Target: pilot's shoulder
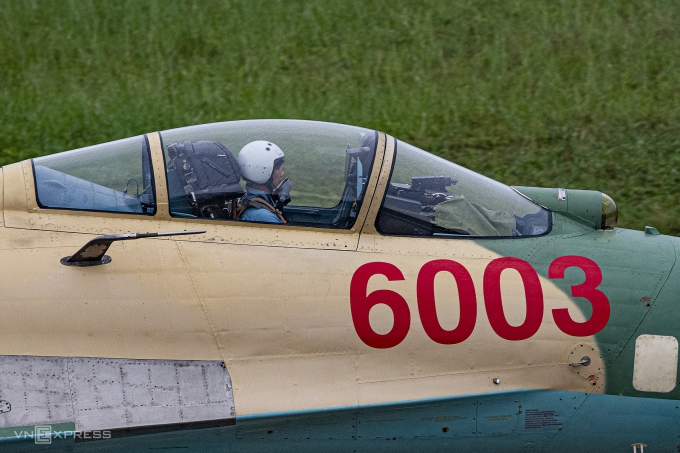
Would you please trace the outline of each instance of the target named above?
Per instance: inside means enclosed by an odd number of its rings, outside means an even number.
[[[260,209],[253,207],[251,207],[246,210],[241,218],[242,220],[251,221],[262,222],[277,223],[281,223],[278,217],[272,212],[264,208]]]

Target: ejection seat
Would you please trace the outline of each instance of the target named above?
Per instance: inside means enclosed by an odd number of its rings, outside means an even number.
[[[245,194],[240,184],[241,175],[238,163],[232,153],[222,144],[216,141],[185,141],[168,145],[167,181],[172,215],[194,218],[229,219],[236,218],[238,200]]]

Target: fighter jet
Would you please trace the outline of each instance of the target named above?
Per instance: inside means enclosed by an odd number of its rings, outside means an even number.
[[[618,213],[614,200],[598,191],[557,188],[509,187],[378,131],[340,124],[289,120],[255,120],[209,124],[157,132],[3,166],[0,180],[0,451],[194,451],[483,452],[670,451],[680,448],[680,391],[677,387],[680,279],[680,241],[648,227],[642,232],[616,228]]]

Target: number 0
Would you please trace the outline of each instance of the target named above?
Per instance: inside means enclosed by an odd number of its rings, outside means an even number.
[[[454,261],[448,260],[435,260],[425,264],[419,273],[417,283],[417,297],[420,316],[423,327],[428,336],[434,341],[441,344],[455,344],[465,341],[472,333],[476,324],[477,310],[477,305],[475,289],[471,276],[464,266]],[[456,281],[460,304],[460,314],[458,326],[454,329],[449,331],[443,329],[440,325],[436,310],[434,284],[435,277],[440,272],[447,272],[453,275]]]
[[[485,269],[483,284],[485,304],[489,321],[494,331],[503,339],[517,341],[529,338],[537,332],[541,324],[544,311],[544,300],[540,281],[536,272],[529,263],[518,258],[506,257],[493,260]],[[518,271],[522,279],[526,298],[526,317],[524,323],[516,327],[509,324],[506,319],[502,303],[500,281],[501,273],[507,269],[514,269]]]

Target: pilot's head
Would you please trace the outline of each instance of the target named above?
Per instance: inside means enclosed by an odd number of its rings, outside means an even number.
[[[241,150],[238,156],[238,161],[242,176],[245,180],[249,182],[266,186],[270,189],[278,186],[284,179],[284,173],[281,167],[285,159],[283,151],[276,145],[271,142],[259,140],[251,142],[244,146]]]

